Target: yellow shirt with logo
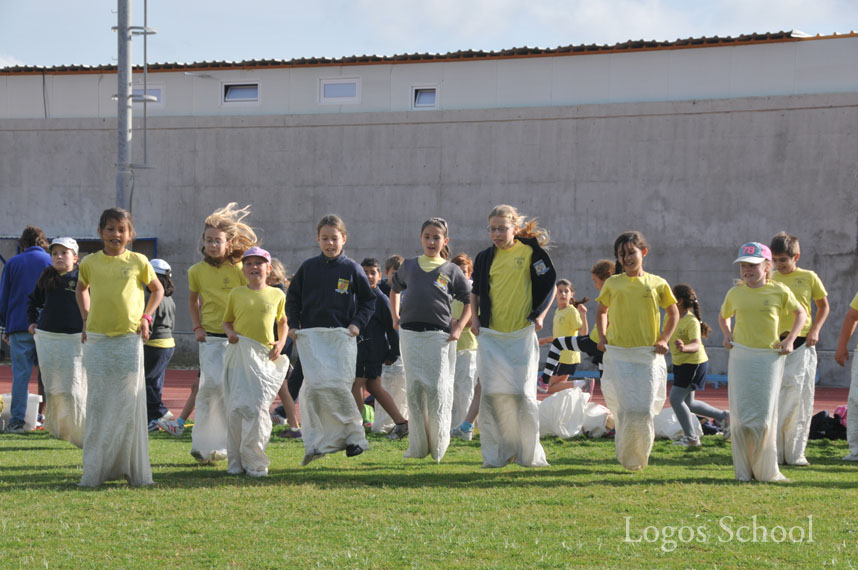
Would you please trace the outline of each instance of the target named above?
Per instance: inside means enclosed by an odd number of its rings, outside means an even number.
[[[229,293],[233,289],[247,284],[242,271],[242,266],[240,262],[233,266],[228,260],[216,268],[205,261],[201,261],[192,266],[188,272],[189,291],[199,294],[202,298],[201,319],[201,325],[206,332],[220,334],[224,333],[222,326],[224,311]]]
[[[666,308],[677,302],[666,280],[656,275],[645,273],[641,276],[630,277],[623,273],[611,277],[606,281],[597,299],[599,303],[611,308],[611,324],[606,333],[608,345],[624,347],[653,346],[659,337],[661,315],[660,308]]]
[[[740,344],[753,348],[773,348],[779,341],[780,321],[784,312],[797,310],[801,305],[791,291],[785,285],[770,281],[758,288],[750,288],[743,283],[733,287],[728,291],[720,311],[721,318],[728,319],[735,316],[735,323],[733,327],[733,339]]]
[[[556,338],[560,337],[575,336],[578,334],[578,330],[583,326],[583,322],[577,309],[574,306],[570,305],[564,308],[556,310],[554,315],[553,322],[552,336]],[[562,350],[558,362],[561,364],[576,364],[581,362],[580,352],[572,350]]]
[[[673,365],[692,364],[699,364],[708,361],[708,356],[702,343],[701,325],[699,321],[690,311],[680,319],[674,332],[670,339],[669,344]],[[698,350],[693,353],[688,353],[680,352],[674,343],[677,339],[682,340],[685,345],[695,340],[700,340],[700,345]]]
[[[813,271],[796,268],[793,272],[784,275],[776,271],[772,277],[773,281],[781,283],[790,289],[804,309],[807,315],[807,319],[798,336],[806,336],[810,330],[812,323],[811,301],[817,301],[827,297],[827,291],[817,274]],[[794,324],[795,315],[790,312],[783,315],[780,324],[780,333],[789,332]]]
[[[81,261],[79,271],[79,281],[89,288],[91,303],[86,325],[86,331],[111,336],[117,336],[137,332],[145,307],[144,287],[157,278],[153,268],[144,255],[127,250],[118,256],[108,256],[101,251],[88,255]]]
[[[529,325],[528,317],[532,310],[532,288],[530,270],[533,248],[517,240],[510,248],[505,250],[495,247],[493,260],[489,272],[489,293],[491,301],[491,314],[489,328],[502,332],[511,332],[519,330]]]
[[[457,344],[457,351],[470,350],[476,350],[478,345],[477,339],[471,331],[470,326],[466,325],[461,334]],[[461,316],[465,305],[460,301],[454,299],[451,304],[451,309],[453,318],[458,320]]]
[[[268,346],[274,346],[274,324],[285,317],[285,295],[280,289],[268,286],[260,290],[253,290],[245,286],[235,288],[229,293],[223,317],[223,322],[231,322],[237,334],[250,338]]]

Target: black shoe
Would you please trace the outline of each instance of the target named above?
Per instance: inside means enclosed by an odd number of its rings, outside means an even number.
[[[364,449],[358,445],[354,444],[348,444],[345,449],[346,455],[348,457],[353,457],[359,455],[363,453]]]

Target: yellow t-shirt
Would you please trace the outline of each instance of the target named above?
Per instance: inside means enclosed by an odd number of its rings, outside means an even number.
[[[784,312],[797,310],[801,305],[790,290],[782,284],[771,281],[758,288],[750,288],[743,283],[730,288],[724,300],[720,312],[721,318],[728,319],[735,316],[735,323],[733,329],[733,337],[736,342],[752,348],[773,348],[779,341],[780,321]]]
[[[796,268],[796,270],[788,274],[774,273],[772,280],[788,287],[805,310],[807,317],[806,322],[798,336],[806,336],[810,330],[812,323],[811,301],[817,301],[827,297],[827,291],[817,274],[813,271]],[[780,333],[789,332],[794,324],[795,316],[791,311],[783,315],[780,324]]]
[[[175,339],[172,337],[168,338],[162,339],[151,339],[145,343],[144,342],[145,346],[156,348],[171,348],[175,347]]]
[[[576,336],[579,329],[583,326],[583,322],[577,309],[574,306],[570,305],[564,308],[556,310],[554,315],[553,322],[552,336],[556,337]],[[580,353],[573,350],[562,350],[558,362],[561,364],[576,364],[581,362]]]
[[[652,346],[659,338],[661,316],[659,308],[666,308],[677,302],[666,280],[656,275],[645,273],[639,277],[630,277],[624,273],[610,277],[604,284],[597,301],[610,308],[611,324],[606,333],[608,345],[622,347]]]
[[[247,337],[269,346],[274,346],[274,324],[285,317],[285,295],[280,289],[268,286],[261,290],[253,290],[243,286],[234,289],[229,293],[223,317],[223,322],[231,322],[237,334]]]
[[[708,357],[702,342],[702,338],[700,322],[690,311],[680,319],[674,332],[670,339],[669,344],[673,365],[692,364],[699,364],[708,361]],[[682,340],[686,344],[699,339],[701,343],[699,349],[693,353],[684,353],[679,351],[673,343],[678,339]]]
[[[593,342],[598,344],[599,340],[598,327],[597,320],[593,325],[592,329],[590,331],[589,336],[590,338]],[[609,326],[610,322],[608,322]]]
[[[447,260],[442,257],[431,258],[425,255],[421,255],[417,258],[419,267],[425,272],[429,272],[433,271],[437,268],[444,264]]]
[[[858,310],[858,294],[857,292],[851,303],[850,304],[850,308],[857,310]]]
[[[457,344],[457,351],[468,350],[476,350],[478,344],[477,339],[471,331],[470,326],[466,325],[461,334]],[[453,299],[451,305],[452,315],[454,319],[459,319],[461,316],[465,305],[460,301]]]
[[[489,281],[491,305],[491,314],[489,328],[502,332],[511,332],[519,330],[529,325],[528,317],[532,309],[532,288],[530,276],[530,268],[533,251],[530,246],[516,240],[513,246],[505,250],[495,247],[494,256],[489,272]]]
[[[201,325],[206,332],[220,334],[224,333],[222,326],[224,310],[229,292],[236,287],[246,285],[246,280],[243,275],[241,262],[233,266],[228,260],[217,268],[204,261],[201,261],[192,266],[188,272],[189,291],[197,293],[201,296],[203,303],[201,309]]]
[[[81,261],[79,271],[79,281],[89,288],[91,302],[85,331],[112,336],[117,336],[137,332],[145,307],[144,287],[157,278],[155,273],[146,256],[127,250],[118,256],[108,256],[101,251],[88,255]]]

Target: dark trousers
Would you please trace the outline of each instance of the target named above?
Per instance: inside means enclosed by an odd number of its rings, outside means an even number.
[[[168,410],[162,401],[162,393],[166,369],[174,353],[175,348],[158,348],[144,345],[144,359],[147,412],[147,421],[150,422],[163,416]]]

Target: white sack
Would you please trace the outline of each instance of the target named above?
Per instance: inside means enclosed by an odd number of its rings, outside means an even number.
[[[502,467],[513,461],[523,466],[532,467],[548,466],[543,449],[539,441],[539,414],[536,393],[538,370],[539,347],[533,324],[518,331],[505,334],[485,327],[480,330],[477,358],[477,372],[482,386],[480,402],[480,440],[484,467]]]
[[[228,472],[234,474],[248,473],[253,476],[267,476],[270,460],[264,452],[270,438],[272,426],[269,410],[288,371],[289,360],[281,354],[274,362],[268,358],[270,348],[252,339],[239,335],[238,343],[228,345],[225,352],[224,363],[225,374],[224,379],[227,414],[227,440]]]
[[[407,391],[404,365],[400,356],[392,365],[382,365],[381,387],[389,393],[402,416],[407,420],[409,416],[407,400]],[[395,425],[394,421],[380,404],[376,401],[374,405],[375,411],[374,421],[371,429],[373,433],[389,433]]]
[[[728,373],[728,393],[730,413],[730,430],[735,477],[739,480],[777,481],[786,479],[778,469],[776,436],[777,422],[777,404],[785,359],[776,350],[752,348],[734,342],[729,356]]]
[[[473,399],[476,382],[476,350],[464,350],[456,352],[456,362],[454,376],[454,384],[453,401],[451,413],[451,429],[459,427],[464,420]]]
[[[86,375],[83,366],[83,346],[80,333],[74,334],[55,333],[37,329],[34,338],[46,397],[45,418],[45,429],[58,438],[69,442],[79,447],[83,446],[85,431],[87,389]]]
[[[665,407],[654,418],[655,438],[664,438],[676,441],[680,439],[685,435],[672,407]],[[693,435],[699,439],[703,434],[702,428],[696,416],[693,413],[691,420]]]
[[[404,458],[422,458],[430,455],[439,463],[450,443],[450,418],[453,396],[453,379],[456,355],[456,343],[448,340],[449,334],[442,331],[432,331],[418,332],[400,329],[399,333],[401,354],[405,368],[409,414],[409,446],[404,454]]]
[[[573,438],[581,433],[586,416],[585,411],[591,394],[582,392],[579,388],[563,389],[551,395],[538,403],[539,413],[539,425],[540,437],[554,436],[565,439]]]
[[[88,333],[83,353],[83,364],[86,370],[88,387],[86,404],[87,416],[83,453],[83,475],[79,485],[89,487],[96,487],[107,481],[124,478],[132,485],[153,485],[151,466],[149,462],[146,401],[142,339],[135,333],[111,337],[95,333]]]
[[[593,402],[589,402],[584,409],[585,416],[582,427],[583,434],[591,438],[600,438],[605,436],[613,427],[613,422],[610,411],[607,407]]]
[[[298,348],[304,373],[304,380],[299,395],[299,401],[302,424],[302,433],[305,450],[304,465],[323,455],[344,450],[347,445],[354,444],[365,450],[369,448],[364,432],[362,419],[351,391],[355,376],[357,353],[356,339],[344,328],[330,328],[316,327],[296,331]]]
[[[654,418],[663,407],[666,395],[666,366],[664,356],[656,353],[652,347],[626,347],[607,346],[604,358],[604,371],[601,384],[607,407],[611,410],[615,420],[616,458],[628,470],[640,470],[647,466],[654,439]]]
[[[847,402],[847,438],[849,454],[842,459],[852,461],[858,461],[858,349],[852,354],[851,382]]]
[[[808,465],[805,453],[813,411],[817,362],[816,348],[804,344],[785,357],[783,377],[778,399],[777,442],[778,462],[793,465]]]
[[[224,354],[229,341],[225,338],[207,335],[205,342],[199,343],[200,381],[196,399],[192,437],[191,455],[201,463],[206,464],[224,459],[227,454],[227,435],[224,378]]]

